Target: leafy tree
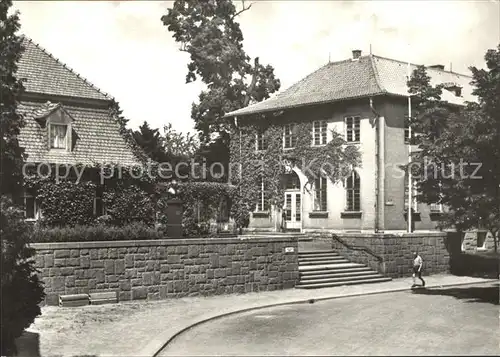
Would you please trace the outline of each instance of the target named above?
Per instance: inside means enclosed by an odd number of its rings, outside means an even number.
[[[242,0],[242,9],[238,12],[232,0],[176,0],[173,5],[161,19],[163,23],[173,34],[174,40],[181,45],[180,50],[190,54],[186,84],[199,79],[208,86],[199,96],[199,102],[192,105],[191,116],[199,133],[205,151],[211,151],[213,142],[217,151],[225,151],[223,157],[229,158],[228,149],[230,121],[223,119],[226,113],[266,99],[280,88],[280,81],[275,77],[273,66],[260,64],[258,56],[252,61],[243,48],[243,34],[236,19],[238,15],[250,9],[252,5],[246,6]]]
[[[0,113],[1,149],[0,175],[1,189],[1,194],[17,194],[22,186],[22,165],[25,158],[24,149],[20,146],[17,138],[21,129],[24,125],[24,120],[17,110],[19,98],[24,89],[23,83],[16,75],[19,60],[24,49],[22,45],[22,37],[17,34],[20,27],[18,12],[8,16],[9,9],[12,5],[12,1],[8,0],[0,2],[0,75],[1,79],[0,84]]]
[[[148,157],[157,162],[164,162],[168,160],[167,155],[165,151],[163,138],[159,132],[159,129],[152,129],[145,120],[144,123],[140,126],[138,131],[134,131],[133,134],[134,139]]]
[[[23,213],[18,207],[14,206],[9,198],[3,195],[0,199],[1,210],[0,217],[0,232],[2,237],[1,268],[1,323],[2,329],[1,352],[2,356],[10,356],[16,353],[15,341],[23,332],[41,313],[39,304],[45,296],[42,283],[39,281],[33,259],[35,252],[29,245],[31,238],[31,226],[25,222]]]
[[[199,150],[199,143],[196,137],[196,135],[192,134],[179,132],[174,129],[170,123],[169,123],[163,127],[163,138],[165,151],[171,155],[177,157],[189,158],[193,158],[197,154]]]
[[[477,228],[487,228],[495,238],[495,252],[497,248],[497,241],[500,225],[500,45],[496,50],[491,49],[486,52],[485,59],[487,69],[470,68],[472,75],[473,94],[477,97],[477,102],[467,103],[465,108],[457,108],[441,100],[442,86],[432,87],[424,67],[415,70],[408,84],[415,105],[414,114],[410,121],[415,134],[412,143],[418,145],[420,151],[413,156],[412,173],[419,178],[419,201],[426,203],[440,203],[449,209],[440,222],[442,227],[454,227],[460,231]]]
[[[44,298],[43,285],[38,279],[32,258],[34,254],[34,250],[28,247],[30,239],[30,227],[24,220],[23,214],[18,207],[14,206],[11,198],[19,194],[22,187],[22,165],[25,158],[24,151],[19,145],[17,138],[24,123],[22,118],[17,111],[19,97],[24,88],[21,81],[16,77],[17,65],[23,50],[22,43],[22,37],[17,34],[20,27],[18,11],[8,15],[13,2],[9,0],[1,0],[0,5],[0,100],[1,155],[0,172],[1,186],[0,209],[1,261],[1,323],[2,329],[1,355],[11,355],[16,352],[15,339],[21,335],[24,329],[28,327],[41,312],[38,305]]]
[[[118,124],[120,133],[129,147],[130,147],[135,157],[143,164],[144,164],[148,161],[148,157],[141,146],[137,143],[134,137],[132,130],[127,128],[127,125],[129,120],[122,115],[122,111],[118,102],[113,99],[110,104],[108,110],[109,110],[109,114],[116,122]]]

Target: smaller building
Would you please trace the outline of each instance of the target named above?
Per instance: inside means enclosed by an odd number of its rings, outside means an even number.
[[[111,107],[113,98],[101,91],[29,38],[24,37],[23,44],[25,48],[18,65],[17,77],[24,80],[25,91],[20,99],[19,112],[24,116],[25,124],[19,136],[20,146],[24,147],[27,155],[27,168],[36,170],[38,174],[45,174],[56,165],[68,170],[79,165],[112,164],[127,166],[139,165],[139,161],[135,156],[132,148],[120,131],[120,126],[112,112]],[[26,191],[24,197],[26,219],[35,220],[42,214],[35,193]],[[102,203],[102,190],[97,190],[94,202],[94,212],[97,217],[105,213]]]

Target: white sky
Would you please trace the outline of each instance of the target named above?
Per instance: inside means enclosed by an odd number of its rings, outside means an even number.
[[[244,48],[251,57],[259,56],[262,64],[272,64],[285,89],[311,72],[328,62],[329,53],[332,61],[350,58],[352,49],[359,49],[368,54],[371,43],[373,54],[423,64],[444,64],[448,70],[451,61],[454,71],[469,74],[468,65],[482,67],[484,54],[488,48],[495,48],[500,42],[500,4],[499,0],[453,1],[273,1],[256,0],[251,9],[239,17],[245,39]],[[176,130],[193,131],[193,122],[190,117],[191,103],[196,100],[202,87],[200,83],[184,84],[187,71],[188,55],[178,51],[178,47],[160,19],[172,2],[152,1],[16,1],[13,6],[21,11],[21,31],[27,35],[99,88],[117,98],[133,129],[146,120],[153,127],[161,127],[170,121]]]

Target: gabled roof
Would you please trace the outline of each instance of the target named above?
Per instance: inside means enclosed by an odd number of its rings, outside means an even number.
[[[17,78],[26,78],[24,85],[27,92],[43,94],[102,100],[108,101],[113,98],[101,91],[47,51],[27,37],[23,35],[23,45],[25,49],[18,64]]]
[[[226,114],[226,117],[261,113],[298,107],[315,104],[320,104],[385,94],[399,96],[408,96],[407,81],[408,64],[404,62],[368,54],[356,60],[351,59],[327,64],[272,98]],[[462,96],[458,97],[453,93],[443,89],[442,99],[454,104],[463,105],[467,101],[473,101],[472,89],[470,85],[471,77],[447,71],[427,67],[427,72],[431,79],[431,84],[435,85],[446,82],[454,82],[462,86]],[[411,63],[411,70],[416,69],[417,65]]]
[[[80,164],[91,165],[95,163],[112,163],[127,166],[131,166],[139,163],[119,131],[119,124],[111,118],[107,109],[102,109],[64,105],[57,103],[43,103],[21,102],[17,109],[24,117],[26,125],[22,129],[19,136],[20,145],[25,148],[25,152],[28,154],[27,161],[35,163]],[[74,120],[72,123],[73,147],[71,151],[59,150],[48,150],[48,129],[34,118],[43,114],[52,113],[59,108],[66,111]]]

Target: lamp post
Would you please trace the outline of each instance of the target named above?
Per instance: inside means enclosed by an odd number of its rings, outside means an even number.
[[[174,186],[176,185],[176,181],[172,180],[172,186],[168,190],[168,192],[172,197],[167,200],[167,206],[166,210],[167,220],[166,229],[167,227],[167,236],[173,238],[182,238],[182,231],[183,203],[180,199],[175,197],[177,193],[177,191]]]

